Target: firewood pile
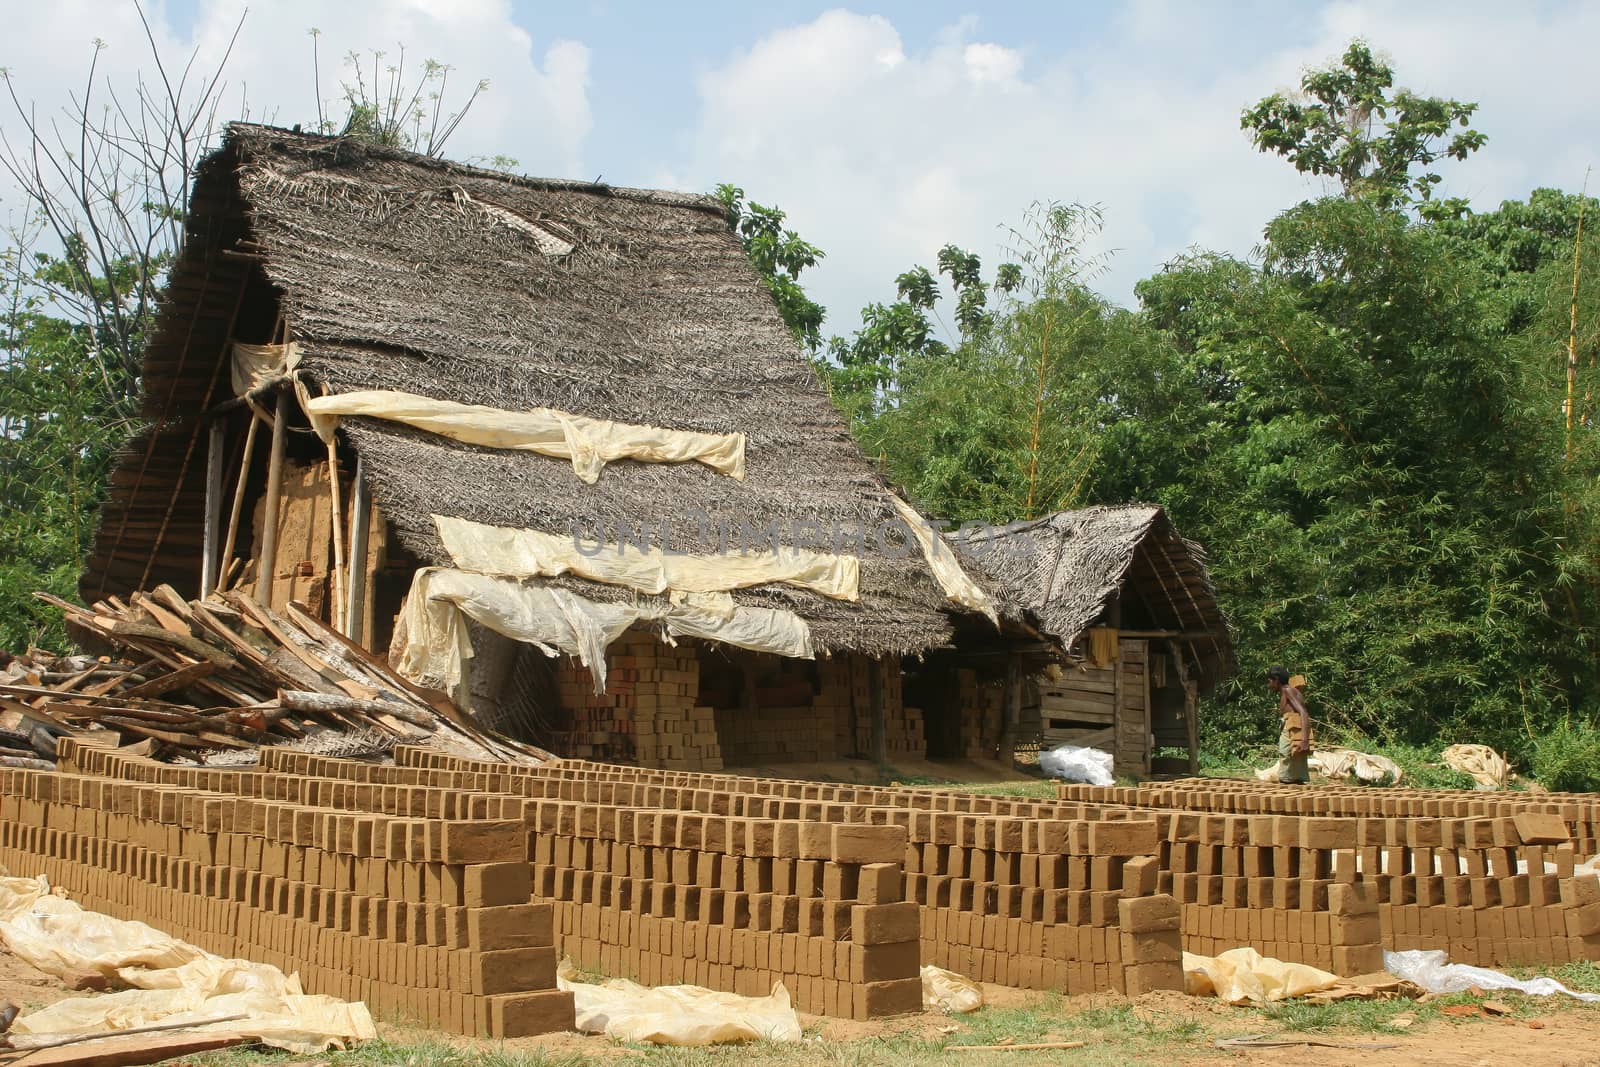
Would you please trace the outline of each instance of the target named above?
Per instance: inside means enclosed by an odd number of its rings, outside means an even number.
[[[123,600],[113,597],[85,609],[48,594],[34,594],[63,612],[70,635],[95,655],[55,656],[34,649],[19,657],[0,653],[0,766],[53,766],[56,737],[67,736],[110,747],[134,746],[158,758],[204,764],[249,764],[261,745],[283,745],[343,755],[382,755],[396,743],[428,743],[479,758],[521,760],[550,758],[543,751],[486,732],[440,692],[418,688],[372,654],[293,603],[281,614],[238,592],[215,594],[205,600],[186,600],[168,585]]]

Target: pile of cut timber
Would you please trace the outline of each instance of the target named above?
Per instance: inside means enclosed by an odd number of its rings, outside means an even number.
[[[103,655],[56,658],[35,651],[11,659],[0,672],[0,765],[30,766],[29,760],[53,761],[57,737],[67,736],[108,747],[135,745],[152,756],[196,762],[240,762],[262,745],[286,744],[326,751],[366,748],[380,754],[397,742],[425,743],[484,758],[544,758],[544,753],[485,733],[442,694],[412,685],[384,662],[294,604],[282,615],[237,592],[216,594],[205,600],[186,600],[168,585],[152,591],[104,600],[87,609],[43,593],[36,596],[64,612],[67,629],[82,646]]]

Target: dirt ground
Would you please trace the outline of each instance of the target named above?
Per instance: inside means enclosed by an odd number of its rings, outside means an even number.
[[[1086,1040],[1081,1049],[1036,1053],[1018,1052],[957,1055],[937,1049],[937,1042],[970,1043],[984,1025],[983,1015],[953,1018],[928,1013],[866,1023],[801,1016],[809,1040],[802,1046],[770,1047],[749,1057],[769,1062],[825,1065],[924,1062],[930,1056],[955,1063],[1050,1064],[1316,1064],[1320,1067],[1485,1067],[1516,1063],[1542,1067],[1600,1067],[1600,1007],[1521,1000],[1518,1016],[1427,1020],[1408,1033],[1338,1028],[1292,1033],[1255,1011],[1163,991],[1131,1000],[1106,994],[1051,1000],[1049,1018],[1059,1015],[1064,1032],[1025,1036],[1018,1041]],[[471,1063],[474,1052],[492,1053],[485,1062],[512,1063],[506,1053],[523,1053],[523,1063],[570,1063],[580,1058],[601,1063],[661,1059],[663,1063],[727,1062],[727,1055],[687,1050],[649,1051],[623,1046],[600,1037],[562,1034],[497,1043],[477,1042],[404,1026],[380,1024],[380,1035],[401,1057],[376,1062],[436,1062],[428,1058],[403,1055],[403,1046],[453,1046],[460,1062]],[[76,993],[0,948],[0,997],[30,1011]],[[986,1013],[1036,1012],[1042,994],[985,984]],[[1254,1034],[1323,1043],[1270,1049],[1220,1050],[1213,1045],[1220,1037]],[[1129,1025],[1098,1037],[1069,1030],[1074,1019],[1097,1013],[1125,1018]],[[233,1052],[222,1061],[229,1066],[305,1064],[306,1059]],[[213,1061],[201,1055],[184,1062],[198,1066]],[[1128,1029],[1143,1035],[1141,1039],[1125,1038]],[[1391,1045],[1387,1048],[1329,1047]]]

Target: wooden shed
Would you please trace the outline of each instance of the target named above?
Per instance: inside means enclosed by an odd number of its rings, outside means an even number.
[[[1007,614],[1022,618],[1061,646],[1065,661],[1035,676],[1039,741],[1046,748],[1068,742],[1111,751],[1117,773],[1139,776],[1165,772],[1192,773],[1198,769],[1198,699],[1236,671],[1231,641],[1200,546],[1181,537],[1160,506],[1131,505],[1067,511],[1002,527],[966,531],[956,539],[959,554],[989,576]],[[1158,757],[1162,749],[1185,751],[1186,758]]]

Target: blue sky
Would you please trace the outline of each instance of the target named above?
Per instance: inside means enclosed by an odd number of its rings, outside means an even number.
[[[1035,199],[1101,204],[1107,224],[1094,250],[1116,253],[1098,285],[1115,300],[1131,302],[1133,283],[1191,247],[1248,254],[1271,215],[1324,188],[1252,149],[1238,127],[1239,110],[1270,91],[1292,88],[1305,68],[1332,60],[1359,34],[1393,62],[1403,86],[1479,102],[1489,146],[1471,161],[1444,167],[1445,191],[1487,208],[1544,184],[1576,189],[1600,152],[1600,109],[1593,108],[1592,42],[1600,37],[1600,3],[1390,3],[1383,0],[1216,4],[1140,0],[1123,4],[899,2],[836,7],[801,3],[538,3],[507,0],[273,0],[252,6],[230,68],[229,113],[243,95],[254,111],[290,123],[315,115],[307,28],[322,29],[324,98],[343,51],[406,44],[409,56],[450,62],[462,87],[481,76],[493,83],[448,147],[454,157],[510,154],[529,173],[698,191],[728,180],[787,211],[795,228],[828,254],[806,282],[830,310],[829,329],[847,331],[867,301],[893,299],[893,276],[953,241],[995,262],[1003,256],[1004,232]],[[55,0],[9,30],[0,52],[19,92],[48,110],[79,82],[94,36],[108,41],[101,67],[123,85],[148,61],[128,0]],[[242,0],[150,0],[158,35],[168,54],[215,57],[243,6]],[[0,213],[17,206],[0,182]],[[0,110],[0,132],[14,134],[14,120]]]

